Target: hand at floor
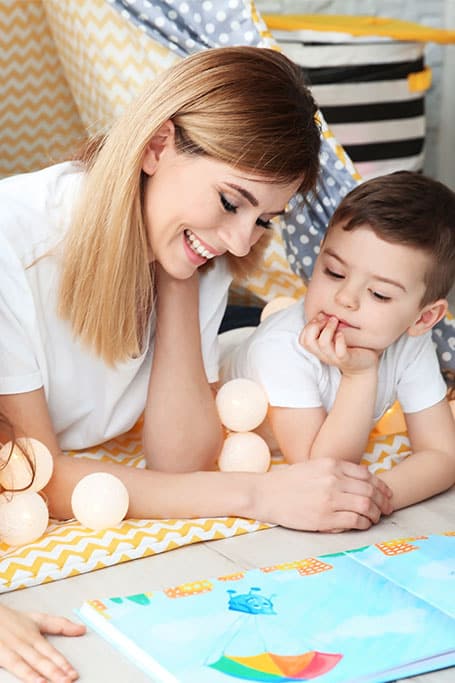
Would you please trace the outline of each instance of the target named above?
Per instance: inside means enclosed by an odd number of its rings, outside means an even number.
[[[43,634],[74,636],[84,635],[86,629],[83,625],[75,623],[65,618],[41,613],[21,612],[0,605],[0,666],[16,676],[20,680],[26,683],[68,683],[78,679],[78,674],[58,650],[46,640]]]

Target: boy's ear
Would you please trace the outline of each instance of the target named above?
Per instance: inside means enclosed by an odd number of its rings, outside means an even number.
[[[142,170],[148,175],[153,175],[158,165],[161,155],[166,148],[174,145],[175,137],[175,126],[171,120],[167,120],[158,130],[153,136],[147,145],[142,163]]]
[[[423,334],[432,328],[446,315],[448,308],[448,303],[446,299],[440,299],[425,306],[420,312],[418,319],[408,328],[407,333],[411,336],[418,336]]]

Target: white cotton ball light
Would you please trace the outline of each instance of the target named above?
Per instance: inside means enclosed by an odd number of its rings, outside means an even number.
[[[52,476],[53,468],[53,458],[48,448],[37,439],[20,437],[16,441],[14,447],[11,442],[6,443],[0,450],[0,485],[5,489],[16,491],[26,488],[30,491],[40,491],[46,486]],[[28,457],[31,461],[35,473],[33,478],[33,472]],[[2,463],[7,463],[3,468]]]
[[[228,382],[221,387],[216,397],[216,404],[220,419],[224,426],[233,431],[240,432],[246,432],[254,429],[260,425],[266,416],[268,407],[268,399],[266,393],[260,385],[250,379],[242,378],[238,378]]]
[[[0,540],[9,545],[21,545],[33,542],[42,536],[46,530],[49,520],[49,513],[45,502],[38,493],[31,491],[15,494],[5,493],[0,495]]]
[[[240,471],[247,472],[265,472],[269,469],[271,457],[269,448],[265,441],[258,434],[251,432],[230,434],[225,440],[218,462],[219,469],[224,472]]]
[[[287,296],[280,296],[275,298],[266,304],[261,313],[260,320],[261,322],[267,318],[267,317],[276,312],[284,309],[296,303],[297,299]]]
[[[83,477],[74,488],[71,500],[71,504],[74,516],[82,525],[94,530],[100,530],[113,527],[120,523],[126,515],[129,504],[128,490],[119,478],[109,473],[96,472]]]

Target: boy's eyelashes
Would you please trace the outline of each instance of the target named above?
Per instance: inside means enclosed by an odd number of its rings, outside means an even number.
[[[382,302],[389,302],[392,298],[372,289],[368,289],[371,295],[375,300]],[[339,280],[344,279],[346,276],[341,273],[337,272],[327,267],[324,268],[324,273],[330,277]]]
[[[332,270],[330,268],[326,267],[325,266],[324,273],[331,277],[338,279],[343,279],[345,276],[342,274]]]
[[[223,193],[219,193],[221,203],[225,211],[236,214],[238,206],[234,205],[233,203],[229,201]],[[263,228],[268,229],[272,227],[272,223],[271,220],[266,220],[259,218],[256,221],[256,225]]]
[[[389,296],[384,295],[378,292],[373,290],[369,290],[372,295],[375,299],[379,301],[386,302],[391,300],[391,297]]]

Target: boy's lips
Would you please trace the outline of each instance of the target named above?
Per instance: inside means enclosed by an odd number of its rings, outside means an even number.
[[[332,318],[330,317],[335,318],[338,320],[337,329],[351,328],[354,329],[360,329],[358,326],[354,325],[343,319],[342,319],[335,315],[330,315],[326,313],[323,311],[322,313],[328,318],[326,319]]]

